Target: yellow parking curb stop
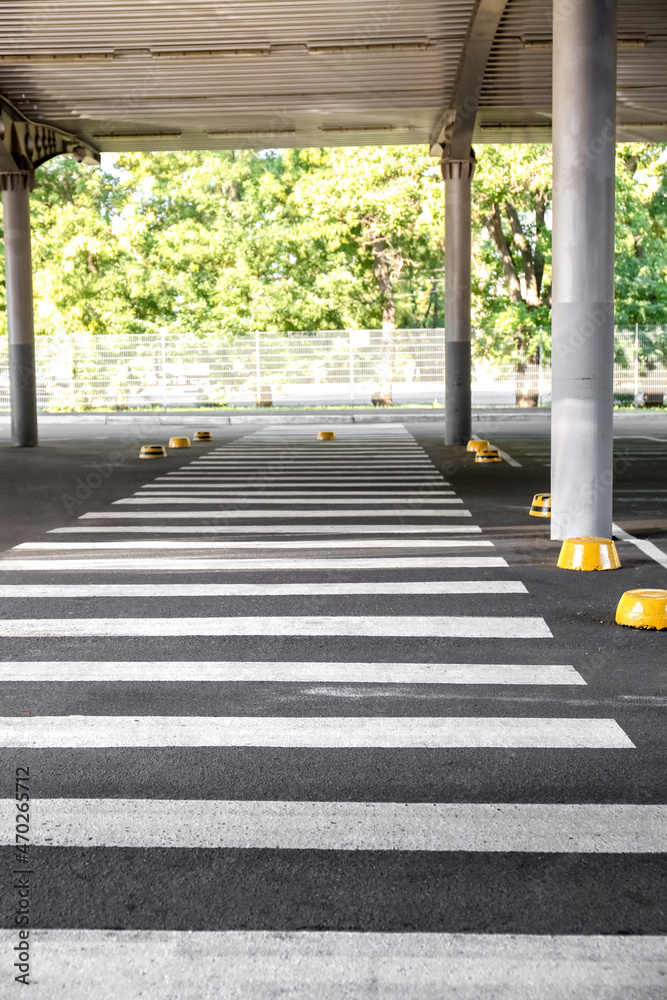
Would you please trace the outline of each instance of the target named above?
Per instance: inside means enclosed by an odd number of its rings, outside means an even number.
[[[482,450],[478,450],[475,455],[475,463],[486,463],[501,462],[502,460],[500,453],[497,449],[489,448],[488,447]]]
[[[320,431],[317,436],[317,440],[335,440],[336,436],[335,432],[331,431]]]
[[[469,440],[466,448],[467,452],[478,452],[482,450],[487,450],[490,446],[489,441],[479,440],[473,440]]]
[[[546,518],[551,518],[551,494],[536,494],[533,499],[531,508],[529,514],[531,516]]]
[[[558,568],[587,571],[602,570],[614,570],[622,567],[617,552],[615,544],[612,539],[594,537],[575,537],[564,540],[561,549],[557,564]]]
[[[616,611],[616,623],[623,625],[638,628],[663,630],[667,628],[667,590],[635,589],[627,591],[622,595]]]
[[[162,445],[143,445],[140,450],[139,458],[144,459],[150,459],[166,457],[166,448]]]
[[[168,447],[172,449],[185,448],[189,448],[191,445],[190,439],[184,435],[180,437],[174,437],[170,438]]]
[[[208,431],[196,431],[194,435],[194,441],[209,441],[213,440],[212,432]]]

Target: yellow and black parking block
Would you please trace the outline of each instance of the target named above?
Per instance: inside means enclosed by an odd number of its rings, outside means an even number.
[[[165,447],[162,445],[143,445],[140,451],[139,458],[144,459],[153,459],[166,457],[167,453]]]
[[[475,463],[496,463],[502,461],[501,455],[497,449],[489,448],[477,451],[475,455]]]
[[[529,514],[536,517],[549,518],[551,517],[551,494],[536,494],[533,499],[531,508]]]

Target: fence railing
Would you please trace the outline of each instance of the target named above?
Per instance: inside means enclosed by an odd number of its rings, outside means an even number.
[[[68,337],[46,336],[37,337],[38,405],[43,408],[66,410],[133,407],[223,405],[235,406],[274,405],[369,405],[387,380],[389,366],[382,349],[382,332],[375,329],[292,334],[262,333],[223,338],[214,333],[183,335],[170,332],[95,336],[75,333]],[[394,339],[394,357],[391,383],[393,405],[444,403],[444,330],[440,329],[397,329]],[[667,390],[667,326],[618,329],[615,339],[614,390],[626,402],[645,397],[648,403],[655,403]],[[548,356],[539,365],[473,365],[473,403],[491,405],[532,405],[550,402],[551,370]],[[0,408],[9,407],[9,381],[6,343],[0,346]]]

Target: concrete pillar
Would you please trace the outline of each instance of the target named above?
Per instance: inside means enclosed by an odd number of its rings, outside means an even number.
[[[611,537],[612,526],[613,444],[613,293],[616,69],[616,0],[554,0],[553,99],[553,258],[552,373],[552,537],[592,536]]]
[[[445,184],[445,427],[445,444],[450,445],[464,445],[470,439],[471,430],[471,183],[475,167],[474,154],[466,159],[442,158],[441,169]]]
[[[11,442],[14,447],[30,447],[38,445],[32,274],[29,197],[32,184],[32,174],[27,171],[0,173],[2,192],[5,256],[5,271],[9,349],[11,416]]]

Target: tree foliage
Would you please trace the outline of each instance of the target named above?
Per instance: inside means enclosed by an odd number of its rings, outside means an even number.
[[[444,198],[437,161],[415,146],[398,147],[135,154],[107,156],[102,171],[59,158],[40,167],[32,200],[36,325],[39,333],[80,329],[93,334],[165,329],[186,334],[217,331],[222,337],[250,331],[382,327],[386,332],[387,367],[392,367],[392,328],[443,325]],[[540,339],[548,350],[551,306],[551,154],[549,146],[480,146],[473,188],[473,320],[476,357],[523,364],[536,359]],[[619,325],[667,323],[667,186],[664,145],[627,144],[618,146],[616,246],[616,306]]]

